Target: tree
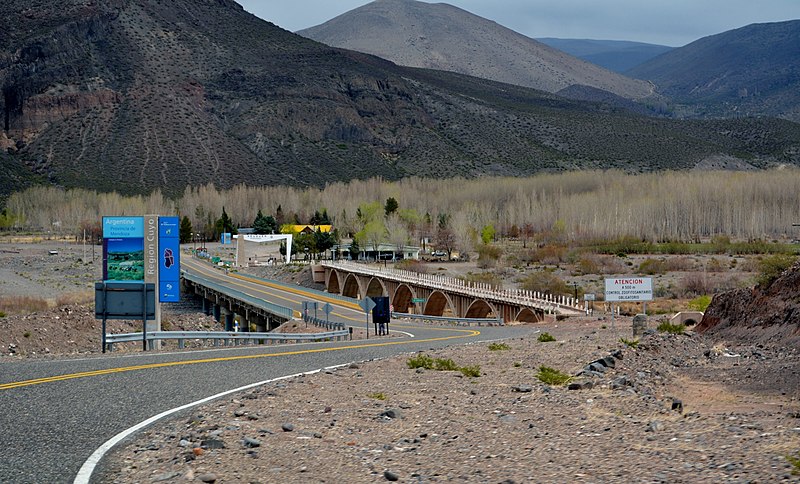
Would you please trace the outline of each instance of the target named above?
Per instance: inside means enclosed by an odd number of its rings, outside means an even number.
[[[490,224],[484,227],[481,232],[481,239],[484,244],[488,244],[494,240],[496,233],[494,226]]]
[[[276,221],[279,226],[283,225],[286,223],[285,216],[282,209],[282,206],[279,204],[276,210],[275,217]]]
[[[193,235],[193,231],[192,224],[188,216],[184,216],[181,220],[179,230],[179,235],[180,243],[188,243],[192,241]]]
[[[389,216],[386,221],[386,229],[389,242],[395,246],[396,250],[402,254],[409,240],[409,232],[405,225],[396,213]]]
[[[399,206],[399,205],[396,199],[390,196],[386,201],[384,207],[385,216],[388,217],[392,214],[396,212]]]
[[[214,235],[216,239],[223,233],[237,234],[236,226],[235,228],[223,205],[222,214],[220,218],[215,222],[214,227],[215,233]]]
[[[452,252],[455,247],[455,236],[451,229],[445,226],[444,229],[440,227],[436,234],[435,241],[436,246],[437,250],[445,250],[448,254],[448,259],[452,256]]]
[[[360,252],[360,248],[358,242],[356,238],[354,238],[351,243],[349,248],[349,252],[351,259],[356,260],[360,259],[359,258]]]
[[[260,209],[253,223],[254,234],[273,234],[279,231],[278,225],[274,217],[270,216],[264,216]]]

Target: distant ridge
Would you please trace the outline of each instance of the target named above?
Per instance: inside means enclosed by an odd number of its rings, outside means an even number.
[[[560,92],[588,101],[576,101],[538,90],[445,71],[404,67],[369,54],[334,48],[291,33],[250,14],[232,0],[62,0],[56,4],[33,0],[0,1],[0,198],[34,183],[137,195],[158,190],[165,196],[180,196],[188,186],[284,185],[306,187],[364,178],[520,176],[581,169],[619,169],[629,172],[694,169],[722,160],[730,167],[737,163],[757,168],[800,163],[800,124],[771,118],[701,121],[672,120],[638,115],[619,107],[613,94],[593,87],[573,85]]]
[[[657,56],[675,49],[672,47],[662,45],[628,41],[610,40],[578,39],[544,38],[537,38],[536,40],[557,49],[584,60],[621,74]]]
[[[701,39],[666,53],[628,71],[629,75],[654,82],[661,93],[673,99],[677,104],[678,113],[685,116],[720,117],[769,115],[800,121],[800,19],[783,22],[754,24]]]
[[[413,0],[378,0],[345,13],[323,24],[296,32],[299,34],[332,46],[373,54],[405,66],[430,68],[456,72],[554,93],[572,85],[584,85],[604,90],[628,99],[642,99],[652,94],[651,86],[644,82],[630,79],[552,48],[491,21],[445,3],[432,4]]]

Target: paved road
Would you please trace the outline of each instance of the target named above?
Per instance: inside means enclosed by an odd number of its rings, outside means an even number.
[[[14,361],[0,364],[0,483],[45,483],[72,482],[84,461],[101,445],[116,434],[157,414],[227,390],[278,377],[354,361],[361,361],[455,344],[519,336],[528,330],[520,328],[490,327],[460,329],[392,323],[392,329],[411,333],[415,337],[375,338],[360,341],[271,346],[245,346],[167,353],[108,354],[91,358],[42,361]],[[248,289],[262,291],[265,298],[284,305],[298,304],[309,296],[266,287]],[[337,308],[334,312],[338,320],[363,321],[364,315],[346,308]]]

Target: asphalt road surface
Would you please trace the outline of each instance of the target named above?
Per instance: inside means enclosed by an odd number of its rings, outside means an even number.
[[[492,327],[454,328],[394,323],[389,328],[405,333],[398,337],[351,341],[289,345],[243,346],[167,353],[158,352],[118,355],[114,353],[82,359],[12,361],[0,365],[0,483],[46,483],[73,482],[81,466],[96,449],[115,435],[155,415],[235,388],[280,377],[327,367],[451,345],[521,336],[529,330],[524,328]],[[314,300],[314,294],[303,294],[301,288],[286,290],[230,279],[233,285],[252,284],[247,289],[274,303],[299,309],[302,300]],[[337,306],[330,318],[363,328],[366,323],[365,315],[347,307]],[[221,278],[228,277],[216,271],[206,275]],[[190,270],[205,271],[209,269],[199,266]],[[102,472],[102,462],[92,478]]]

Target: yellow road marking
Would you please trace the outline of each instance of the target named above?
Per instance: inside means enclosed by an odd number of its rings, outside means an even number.
[[[391,342],[372,343],[331,348],[319,348],[267,354],[234,356],[162,363],[157,363],[75,373],[40,378],[36,379],[0,384],[0,391],[27,386],[53,382],[133,371],[177,366],[261,358],[293,355],[317,353],[371,347],[375,347],[446,340],[450,339],[479,336],[480,331],[474,330],[450,330],[470,333],[466,335],[458,335],[412,341],[407,340]]]

